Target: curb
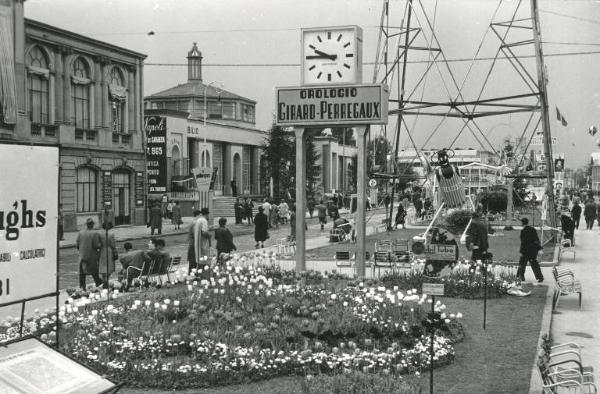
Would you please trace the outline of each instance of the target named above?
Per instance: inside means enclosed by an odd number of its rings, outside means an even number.
[[[529,394],[539,394],[543,392],[543,384],[537,364],[537,352],[542,341],[542,335],[551,335],[552,315],[552,309],[554,290],[553,286],[548,286],[547,290],[545,307],[543,312],[541,326],[538,341],[538,345],[536,348],[536,352],[533,363],[530,381]]]

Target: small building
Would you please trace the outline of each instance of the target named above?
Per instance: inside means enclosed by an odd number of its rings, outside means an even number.
[[[24,18],[24,1],[19,1],[0,2],[0,18],[12,17],[9,23],[0,23],[4,27],[0,34],[0,74],[4,88],[0,90],[0,102],[4,110],[0,118],[0,140],[60,145],[60,200],[64,217],[64,231],[73,231],[81,228],[88,217],[99,217],[106,207],[114,217],[114,224],[143,224],[145,220],[145,162],[142,131],[143,63],[145,55],[36,21]],[[8,54],[15,54],[13,59],[2,58]],[[15,90],[8,88],[12,79]]]
[[[330,135],[326,129],[324,134],[314,137],[314,142],[316,150],[320,153],[320,157],[316,164],[320,167],[321,172],[317,189],[321,193],[330,193],[335,190],[337,192],[341,191],[345,193],[355,191],[355,184],[353,184],[350,173],[351,169],[355,162],[358,152],[355,139],[351,138],[347,141],[336,135]]]
[[[211,167],[216,172],[214,182],[215,196],[256,196],[268,191],[260,190],[260,171],[261,146],[267,138],[267,133],[256,128],[255,116],[256,110],[256,101],[225,90],[220,82],[203,83],[202,74],[202,55],[195,42],[187,55],[188,65],[188,78],[187,82],[145,97],[145,115],[147,120],[152,117],[160,117],[166,123],[166,167],[159,170],[165,173],[165,192],[171,199],[197,201],[196,188],[191,172],[192,168]],[[159,192],[150,195],[151,198],[161,196]]]
[[[591,155],[591,182],[591,190],[595,192],[600,192],[600,152],[593,152]]]

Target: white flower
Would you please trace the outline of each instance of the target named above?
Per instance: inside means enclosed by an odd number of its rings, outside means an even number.
[[[457,320],[458,319],[461,319],[463,317],[462,313],[458,312],[456,315]]]
[[[150,300],[146,300],[145,302],[145,306],[150,306],[151,305],[151,301]]]
[[[180,301],[179,300],[175,300],[173,303],[174,306],[178,306],[180,305]]]
[[[169,305],[171,301],[170,299],[164,299],[164,304]]]
[[[331,294],[331,297],[330,295],[331,300],[336,300],[337,296],[336,294]]]

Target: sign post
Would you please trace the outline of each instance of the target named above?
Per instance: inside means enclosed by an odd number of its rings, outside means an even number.
[[[60,151],[56,146],[7,144],[0,144],[0,166],[3,170],[5,184],[11,187],[0,187],[0,308],[21,303],[21,335],[23,325],[25,302],[48,297],[56,297],[56,312],[58,321],[58,225],[59,163]],[[24,183],[23,174],[27,174],[28,178]]]
[[[434,322],[435,306],[435,295],[444,296],[444,285],[435,283],[422,283],[422,294],[431,295],[432,300],[431,305],[431,314],[430,320],[431,324],[430,333],[430,393],[433,394],[434,390],[434,350],[435,328]]]

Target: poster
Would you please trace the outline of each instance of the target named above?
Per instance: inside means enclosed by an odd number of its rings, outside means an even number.
[[[192,172],[196,181],[198,191],[201,193],[209,192],[212,178],[212,174],[213,170],[209,167],[201,167],[192,169]]]
[[[75,394],[98,393],[116,386],[113,383],[103,378],[87,368],[64,356],[36,339],[28,339],[0,348],[0,393],[21,394]]]
[[[166,118],[158,116],[145,116],[144,126],[146,135],[146,150],[149,193],[165,193],[167,189],[167,137]]]
[[[0,144],[0,166],[3,172],[3,185],[11,185],[0,189],[0,304],[31,298],[56,292],[57,256],[58,187],[59,165],[59,148],[54,146],[40,146],[5,144]]]

